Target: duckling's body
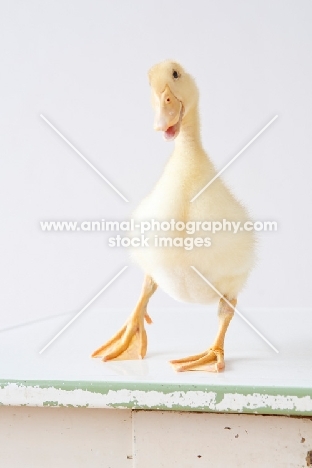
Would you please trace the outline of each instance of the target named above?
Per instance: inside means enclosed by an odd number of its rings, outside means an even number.
[[[199,303],[209,303],[219,298],[216,292],[203,284],[203,280],[189,267],[193,265],[213,284],[219,292],[235,298],[244,285],[254,262],[254,237],[251,231],[239,231],[235,234],[231,231],[214,233],[200,230],[188,235],[185,231],[169,231],[146,232],[145,236],[150,237],[149,248],[137,248],[132,250],[132,258],[138,263],[145,273],[151,276],[161,289],[177,300]],[[153,219],[160,221],[168,221],[172,219],[186,223],[192,221],[240,221],[241,225],[250,218],[241,204],[237,201],[218,177],[193,203],[191,199],[215,176],[215,170],[201,146],[181,140],[184,136],[182,132],[177,138],[175,150],[171,156],[159,181],[151,193],[141,203],[132,216],[138,222]],[[202,246],[187,250],[183,247],[153,247],[155,233],[158,237],[193,237],[210,238],[212,244],[208,247]]]
[[[175,299],[188,302],[208,304],[221,298],[219,310],[220,328],[214,345],[203,354],[173,362],[177,370],[197,369],[202,367],[206,370],[219,370],[224,367],[223,352],[224,337],[228,325],[233,315],[237,296],[243,287],[254,264],[254,232],[239,229],[235,234],[232,230],[213,232],[199,229],[192,233],[177,230],[153,231],[145,232],[145,237],[149,237],[149,247],[133,248],[131,254],[133,259],[143,270],[146,276],[138,305],[125,326],[116,336],[93,354],[94,357],[104,356],[104,360],[115,358],[125,358],[134,357],[129,350],[135,346],[135,341],[139,342],[139,358],[145,355],[147,342],[144,326],[144,318],[150,322],[146,309],[148,300],[158,286]],[[151,221],[200,222],[231,221],[243,223],[249,220],[246,210],[234,197],[220,178],[216,178],[197,198],[191,201],[216,175],[215,169],[201,145],[198,112],[198,91],[193,79],[175,62],[166,61],[153,67],[148,74],[152,90],[152,101],[156,112],[155,129],[164,131],[165,140],[175,139],[175,148],[160,179],[153,190],[141,203],[133,214],[136,224],[140,221]],[[187,249],[183,246],[161,247],[155,246],[155,234],[160,238],[196,238],[209,239],[210,246],[204,245]],[[193,265],[214,287],[204,283],[192,267]]]

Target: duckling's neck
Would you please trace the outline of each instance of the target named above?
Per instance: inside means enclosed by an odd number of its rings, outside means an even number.
[[[175,150],[181,150],[189,152],[192,151],[196,152],[203,149],[202,148],[200,133],[200,127],[199,114],[197,106],[192,109],[188,111],[187,115],[185,115],[182,121],[180,130],[179,134],[175,140]]]

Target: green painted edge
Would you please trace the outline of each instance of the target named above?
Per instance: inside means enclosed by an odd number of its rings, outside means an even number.
[[[57,390],[68,391],[79,390],[106,395],[111,391],[125,390],[130,391],[157,392],[161,394],[169,394],[175,392],[181,392],[185,393],[194,391],[206,393],[213,392],[216,394],[216,403],[221,402],[226,394],[237,394],[238,396],[248,396],[281,397],[290,398],[292,397],[303,398],[309,397],[312,401],[312,388],[287,388],[263,386],[222,386],[214,385],[174,383],[158,384],[147,382],[141,383],[96,381],[92,382],[88,381],[79,381],[29,380],[8,380],[0,379],[0,388],[3,389],[11,384],[15,384],[22,387],[45,388],[53,388]],[[134,397],[131,401],[114,403],[108,404],[109,407],[116,408],[151,410],[188,411],[193,412],[221,412],[207,406],[162,405],[152,406],[139,404]],[[246,406],[240,411],[230,409],[222,410],[222,413],[270,414],[285,415],[312,416],[312,411],[300,411],[295,408],[291,409],[278,409],[268,406],[252,408]],[[88,407],[88,404],[83,406],[70,404],[66,405],[60,404],[56,401],[45,401],[42,406]]]

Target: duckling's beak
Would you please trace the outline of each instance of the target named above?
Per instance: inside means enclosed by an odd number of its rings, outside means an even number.
[[[155,103],[156,113],[154,125],[154,129],[157,131],[164,131],[164,138],[169,141],[174,139],[178,135],[183,114],[183,108],[182,104],[175,96],[171,91],[168,84],[165,89],[160,96],[156,96]]]

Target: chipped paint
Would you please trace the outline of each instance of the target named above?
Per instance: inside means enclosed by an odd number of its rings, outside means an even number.
[[[17,381],[0,381],[0,405],[55,406],[105,408],[152,409],[211,412],[225,412],[246,413],[312,415],[312,389],[291,389],[234,387],[209,387],[202,385],[184,385],[168,384],[164,385],[148,383],[95,382]]]

